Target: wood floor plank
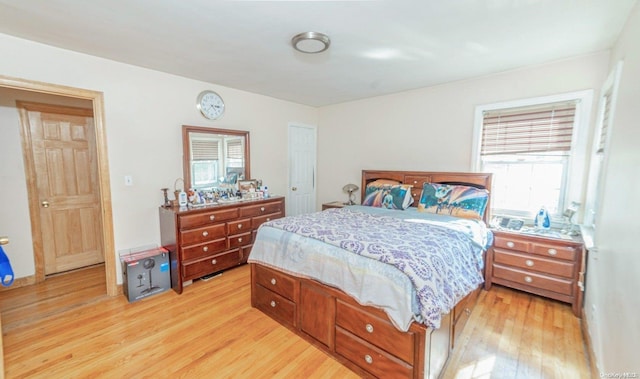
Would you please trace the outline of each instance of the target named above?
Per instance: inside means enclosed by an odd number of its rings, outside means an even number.
[[[195,281],[181,296],[169,291],[130,304],[124,296],[112,298],[105,295],[103,265],[80,273],[71,273],[47,280],[44,284],[0,292],[0,309],[2,313],[6,378],[55,378],[59,377],[124,378],[161,377],[184,378],[214,377],[219,378],[358,378],[356,374],[250,305],[250,275],[248,266],[239,267],[209,281]],[[539,377],[588,378],[589,370],[578,319],[574,317],[568,305],[494,285],[491,291],[483,291],[452,356],[443,378],[504,378]]]

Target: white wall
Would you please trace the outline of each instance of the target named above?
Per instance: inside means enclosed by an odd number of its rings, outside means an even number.
[[[287,187],[287,126],[289,122],[317,125],[317,109],[272,98],[163,73],[57,48],[0,34],[0,74],[8,76],[104,92],[106,128],[111,185],[116,255],[119,250],[159,243],[158,207],[162,202],[161,187],[173,187],[175,179],[182,176],[182,157],[181,128],[183,124],[243,130],[250,130],[251,156],[251,173],[254,178],[261,178],[273,194],[284,194]],[[203,89],[213,89],[224,97],[226,108],[224,117],[217,121],[206,121],[195,108],[196,97]],[[8,193],[23,190],[25,184],[14,174],[1,184]],[[21,259],[15,259],[14,269],[21,277],[33,274],[32,263],[28,264]],[[29,212],[25,204],[15,204],[11,211],[21,218]],[[11,233],[10,238],[23,241],[31,231],[27,229]],[[19,171],[12,162],[2,159],[0,171]],[[135,184],[131,187],[124,187],[124,175],[131,175]],[[14,155],[21,151],[13,141],[9,147]],[[17,128],[11,131],[14,135],[19,125],[6,125],[2,122],[1,128]],[[0,219],[0,234],[8,226]],[[117,281],[121,282],[119,266]]]
[[[640,375],[640,364],[637,344],[640,339],[640,295],[640,250],[636,236],[640,228],[640,138],[640,4],[636,4],[612,52],[610,70],[620,60],[624,61],[611,133],[609,156],[605,169],[605,180],[602,207],[596,219],[595,243],[599,251],[590,254],[587,276],[587,287],[585,305],[590,334],[593,340],[598,368],[602,373],[617,373],[632,372]]]
[[[318,203],[345,199],[347,195],[340,190],[345,183],[360,183],[361,169],[381,169],[443,171],[469,171],[471,167],[474,114],[477,105],[591,89],[595,89],[594,98],[598,97],[598,91],[606,76],[609,56],[608,52],[600,53],[478,78],[363,100],[324,107],[320,109],[318,139],[319,153],[318,176]]]

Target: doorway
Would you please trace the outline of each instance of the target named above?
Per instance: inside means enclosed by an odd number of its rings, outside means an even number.
[[[102,248],[105,262],[104,267],[105,271],[106,289],[109,296],[118,296],[118,289],[116,275],[116,264],[113,229],[112,212],[106,138],[104,123],[103,94],[100,92],[14,78],[0,75],[0,87],[24,91],[28,93],[55,95],[72,99],[83,99],[91,102],[93,110],[93,132],[95,140],[97,170],[96,182],[98,194],[98,199],[101,211],[96,213],[102,228],[97,231],[102,241]],[[29,201],[29,217],[32,223],[37,219],[39,211],[34,213],[34,209],[38,210],[41,205],[38,199],[31,197]],[[38,268],[32,278],[26,281],[33,280],[37,283],[45,280],[45,271],[43,263]],[[42,245],[34,241],[33,247],[35,257],[42,253]],[[29,174],[28,180],[33,180],[33,175]],[[21,155],[16,159],[22,159]]]
[[[287,215],[295,215],[316,212],[316,145],[317,127],[298,124],[289,124],[289,137],[288,142],[289,160],[289,184],[287,204]]]
[[[38,208],[30,210],[38,220],[31,220],[33,241],[43,247],[35,250],[35,254],[42,252],[43,256],[35,256],[36,270],[41,269],[37,266],[43,263],[46,276],[94,265],[104,262],[101,235],[101,209],[97,184],[97,172],[94,119],[92,108],[73,107],[31,102],[17,101],[16,104],[20,115],[26,171],[31,179],[26,181],[29,198],[36,198],[29,203],[39,204]]]

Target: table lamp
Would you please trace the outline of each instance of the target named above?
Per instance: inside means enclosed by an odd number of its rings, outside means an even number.
[[[349,194],[349,201],[345,204],[350,205],[355,205],[355,197],[354,192],[358,190],[359,188],[357,185],[353,184],[348,184],[343,187],[343,191]]]

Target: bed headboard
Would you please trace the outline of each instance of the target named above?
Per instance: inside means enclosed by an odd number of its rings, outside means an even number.
[[[492,174],[488,173],[452,172],[401,171],[374,170],[362,170],[361,199],[364,199],[367,184],[378,179],[385,179],[398,181],[404,184],[408,184],[413,185],[412,196],[414,199],[412,206],[417,207],[421,196],[422,188],[424,183],[436,183],[457,184],[473,186],[479,188],[487,189],[491,194]],[[491,195],[490,196],[484,216],[484,220],[488,225],[490,218],[490,205]]]

